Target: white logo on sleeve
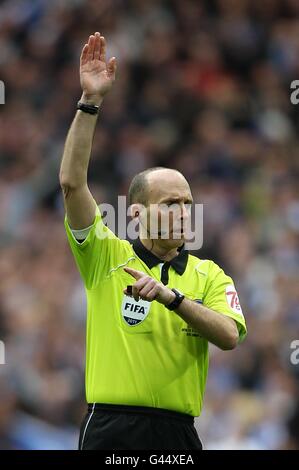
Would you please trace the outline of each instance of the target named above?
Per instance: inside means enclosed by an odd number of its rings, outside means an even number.
[[[141,299],[140,298],[138,302],[134,300],[134,298],[125,295],[123,299],[121,309],[122,315],[127,324],[131,326],[135,326],[144,320],[147,316],[150,310],[151,302],[146,301]]]
[[[232,285],[230,285],[226,287],[226,296],[227,302],[230,308],[236,313],[242,316],[243,316],[242,310],[240,305],[238,295],[234,286]]]

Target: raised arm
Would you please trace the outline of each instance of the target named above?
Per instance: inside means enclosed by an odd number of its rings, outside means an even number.
[[[66,139],[59,177],[61,186],[63,193],[65,207],[69,224],[74,229],[82,229],[90,226],[93,222],[95,215],[95,209],[94,200],[89,190],[87,182],[87,173],[91,152],[94,133],[98,114],[92,115],[78,110],[72,123]],[[83,92],[80,101],[87,104],[97,105],[101,105],[104,96],[110,90],[115,79],[116,67],[116,60],[113,56],[106,64],[106,47],[105,38],[97,32],[90,36],[87,44],[84,45],[80,59],[80,81]]]

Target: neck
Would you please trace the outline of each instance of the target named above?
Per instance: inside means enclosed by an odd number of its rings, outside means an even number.
[[[162,246],[159,244],[159,240],[154,240],[147,238],[141,238],[140,236],[140,240],[144,246],[156,256],[160,259],[165,261],[169,261],[173,258],[179,254],[178,247],[170,248],[166,246]]]

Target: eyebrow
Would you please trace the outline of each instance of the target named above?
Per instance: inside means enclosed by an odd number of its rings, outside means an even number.
[[[163,199],[158,203],[162,204],[160,203],[173,202],[177,202],[179,203],[182,199],[186,199],[184,198],[169,197],[164,199]],[[188,197],[189,198],[185,198],[187,199],[187,203],[191,204],[193,203],[193,199],[192,199]]]

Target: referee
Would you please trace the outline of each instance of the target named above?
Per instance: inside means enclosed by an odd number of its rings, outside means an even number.
[[[131,244],[116,237],[102,221],[100,211],[89,190],[87,183],[87,173],[98,112],[104,96],[111,88],[115,79],[116,67],[115,57],[106,62],[104,37],[95,32],[83,48],[80,60],[80,79],[83,92],[75,117],[67,136],[60,172],[60,179],[66,211],[65,226],[71,249],[85,286],[87,298],[86,393],[88,409],[80,430],[79,449],[132,450],[138,449],[157,450],[182,450],[201,449],[202,445],[194,426],[194,417],[200,415],[208,369],[208,341],[225,350],[233,349],[246,336],[246,326],[233,281],[213,261],[197,259],[184,248],[184,225],[189,216],[187,205],[193,202],[190,187],[181,173],[175,170],[157,167],[146,170],[134,177],[129,190],[132,217],[139,220],[139,238]],[[169,223],[169,236],[166,240],[161,230],[154,237],[147,224],[154,209],[160,217],[159,208],[176,206]]]

